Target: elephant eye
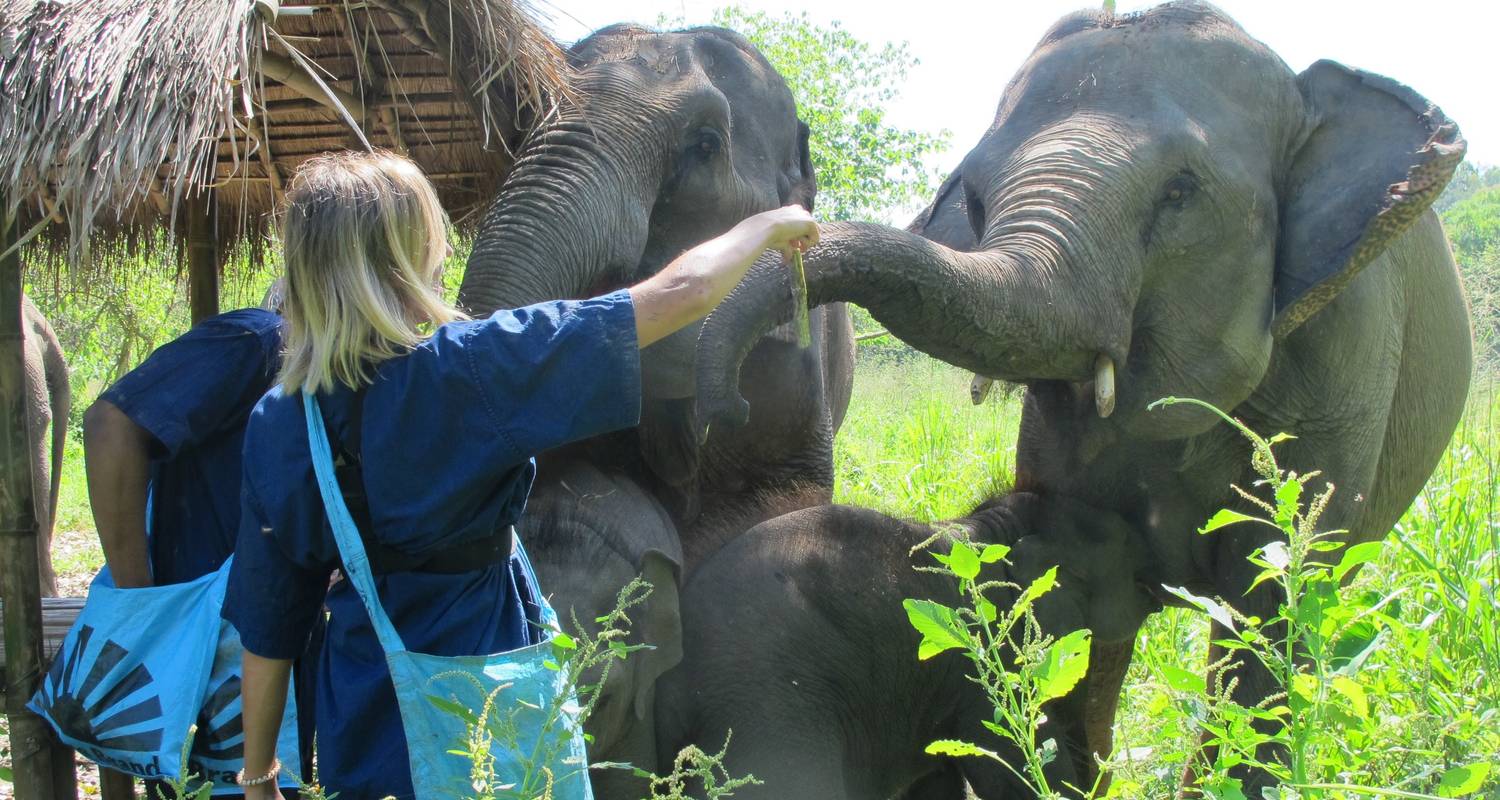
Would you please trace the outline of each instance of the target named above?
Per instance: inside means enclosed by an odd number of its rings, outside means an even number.
[[[1162,194],[1162,202],[1166,204],[1181,205],[1195,193],[1197,188],[1196,179],[1188,172],[1174,177],[1165,184]]]
[[[704,156],[713,156],[720,152],[724,145],[724,138],[718,130],[708,127],[700,128],[695,135],[691,148]]]

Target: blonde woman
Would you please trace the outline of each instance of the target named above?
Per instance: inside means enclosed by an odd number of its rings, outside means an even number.
[[[325,155],[306,163],[289,189],[285,228],[287,346],[278,385],[255,407],[245,436],[242,525],[224,611],[244,641],[245,788],[247,797],[276,797],[274,742],[291,664],[324,604],[325,587],[340,561],[313,476],[301,393],[315,393],[340,460],[359,464],[362,481],[340,481],[372,560],[381,602],[410,650],[441,655],[489,654],[532,644],[525,601],[538,593],[511,554],[509,531],[522,512],[534,473],[533,454],[580,438],[637,425],[640,399],[638,350],[699,318],[720,302],[767,247],[785,251],[815,243],[818,229],[809,214],[796,206],[759,214],[679,257],[659,273],[632,288],[588,300],[547,302],[472,321],[445,303],[434,287],[446,249],[446,219],[431,186],[412,163],[389,153]],[[344,581],[328,590],[329,626],[319,672],[317,720],[320,784],[344,800],[413,795],[407,748],[389,675],[363,605]]]

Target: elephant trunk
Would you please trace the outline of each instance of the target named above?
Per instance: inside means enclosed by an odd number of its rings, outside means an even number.
[[[1069,284],[1049,279],[1057,265],[1021,235],[996,242],[987,251],[960,253],[906,231],[865,223],[832,223],[822,226],[820,244],[805,256],[809,304],[848,301],[864,306],[882,324],[908,344],[939,359],[986,376],[1015,381],[1038,379],[1091,380],[1099,354],[1119,364],[1127,346],[1119,332],[1128,329],[1128,318],[1116,303],[1074,297]],[[745,279],[705,323],[699,340],[696,366],[700,425],[718,420],[741,425],[748,417],[748,406],[738,392],[738,368],[754,342],[770,328],[791,318],[791,292],[786,270],[775,255],[760,259]]]
[[[474,313],[593,293],[631,281],[645,247],[650,213],[664,160],[659,143],[670,140],[653,130],[656,120],[647,115],[626,116],[598,109],[629,109],[639,104],[610,96],[631,90],[625,86],[583,86],[591,109],[573,109],[532,138],[523,148],[514,171],[484,221],[470,257],[460,292],[460,305]]]

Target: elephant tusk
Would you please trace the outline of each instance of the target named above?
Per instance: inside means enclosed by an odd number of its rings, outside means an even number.
[[[971,382],[970,388],[971,400],[974,405],[980,405],[984,403],[993,388],[994,380],[983,376],[976,373]]]
[[[1112,414],[1115,404],[1115,368],[1112,360],[1107,355],[1099,354],[1095,362],[1095,373],[1094,390],[1096,409],[1100,418],[1107,418]]]

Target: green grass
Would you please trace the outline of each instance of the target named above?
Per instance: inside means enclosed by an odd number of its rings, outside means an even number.
[[[923,356],[867,359],[862,351],[851,404],[836,442],[837,502],[872,508],[901,517],[931,522],[960,515],[1008,484],[1014,471],[1014,445],[1021,412],[1014,397],[974,406],[970,399],[970,374]]]

